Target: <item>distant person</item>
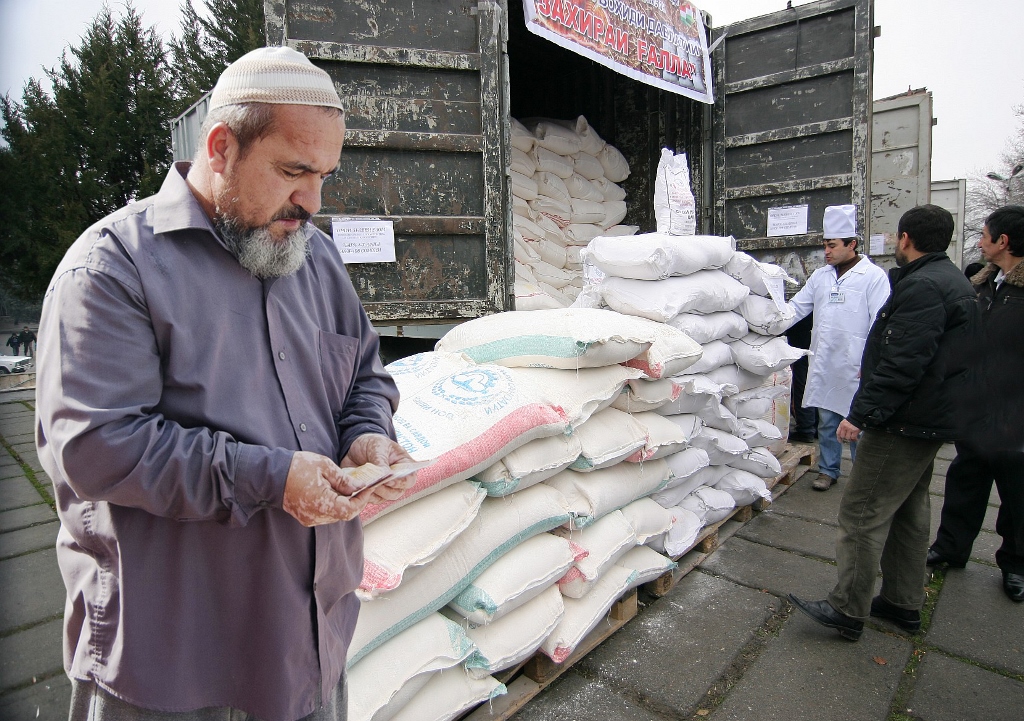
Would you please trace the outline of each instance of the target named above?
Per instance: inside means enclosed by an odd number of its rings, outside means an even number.
[[[788,304],[795,314],[794,323],[813,313],[808,376],[801,403],[805,407],[816,408],[818,416],[817,434],[820,452],[818,478],[811,484],[815,490],[826,491],[837,482],[840,473],[842,445],[835,435],[839,424],[849,412],[852,399],[857,388],[864,345],[876,314],[889,296],[889,283],[884,271],[858,252],[859,238],[856,231],[856,205],[827,206],[824,213],[824,249],[826,265],[816,270]],[[851,457],[856,457],[856,443],[851,443]]]
[[[20,334],[19,338],[23,349],[26,356],[34,356],[34,345],[36,341],[36,335],[26,324]]]
[[[805,406],[803,402],[808,372],[808,358],[803,356],[791,365],[793,374],[791,402],[792,431],[788,439],[795,443],[813,443],[817,435],[817,409]],[[806,349],[810,348],[813,314],[793,324],[785,333],[788,343],[795,348]]]
[[[927,564],[964,568],[984,519],[994,481],[1001,501],[995,527],[1003,542],[994,556],[1003,576],[1003,590],[1012,601],[1024,603],[1024,371],[1024,341],[1021,337],[1024,321],[1024,206],[1007,206],[994,211],[985,222],[979,246],[988,265],[971,280],[980,300],[981,326],[982,403],[985,411],[981,422],[970,427],[970,435],[956,444],[957,454],[947,472],[940,527],[928,554]]]
[[[840,424],[836,436],[845,443],[861,438],[858,452],[840,504],[836,555],[838,582],[825,600],[808,601],[789,595],[796,608],[850,640],[859,640],[868,614],[891,621],[911,633],[920,629],[930,525],[929,489],[935,455],[944,442],[961,438],[968,418],[963,404],[971,392],[971,371],[979,324],[978,304],[970,283],[946,254],[955,226],[951,213],[936,205],[922,205],[908,211],[899,219],[896,258],[898,267],[888,271],[893,293],[878,313],[864,350],[861,381],[847,417]],[[881,594],[871,599],[880,567],[882,574]]]
[[[13,350],[12,355],[17,356],[19,355],[21,346],[21,340],[19,331],[13,331],[5,344]]]
[[[971,279],[986,267],[984,263],[975,262],[968,265],[964,270],[965,276],[969,279]]]

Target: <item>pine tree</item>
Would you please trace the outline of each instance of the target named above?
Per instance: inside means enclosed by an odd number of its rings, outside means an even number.
[[[57,68],[46,72],[54,88],[52,97],[33,79],[25,87],[21,104],[4,97],[0,110],[5,125],[0,132],[8,146],[0,150],[0,201],[5,222],[0,228],[0,280],[9,290],[26,299],[40,298],[66,249],[92,223],[133,200],[150,195],[158,189],[171,161],[167,123],[176,107],[164,45],[153,28],[144,28],[139,14],[128,4],[119,20],[105,7],[94,19],[77,47],[68,48]]]
[[[196,101],[207,91],[211,89],[226,66],[249,51],[266,45],[264,0],[204,0],[210,17],[204,17],[197,13],[191,0],[186,0],[182,7],[181,36],[169,42],[176,87],[182,111]]]

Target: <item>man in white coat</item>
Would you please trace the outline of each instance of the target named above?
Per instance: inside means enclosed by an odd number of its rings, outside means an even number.
[[[815,271],[789,304],[795,314],[794,323],[814,312],[808,374],[803,399],[803,406],[818,408],[819,476],[812,486],[817,490],[827,490],[839,479],[842,445],[836,435],[837,428],[848,413],[859,383],[861,361],[868,333],[879,310],[889,297],[890,287],[886,273],[864,256],[857,253],[859,239],[856,233],[856,205],[827,206],[824,215],[824,247],[826,266]],[[856,445],[853,441],[850,454],[855,456]]]

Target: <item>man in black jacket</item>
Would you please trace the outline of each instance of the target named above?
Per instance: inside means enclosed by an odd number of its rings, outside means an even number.
[[[925,564],[930,529],[929,486],[936,452],[944,442],[962,438],[963,402],[970,390],[970,357],[978,327],[978,306],[971,284],[945,254],[955,226],[950,212],[934,205],[923,205],[906,212],[899,221],[896,258],[899,267],[890,271],[891,296],[879,312],[868,338],[862,361],[862,377],[850,411],[836,432],[841,441],[859,440],[857,455],[840,507],[837,546],[838,583],[825,601],[806,601],[790,595],[797,608],[850,640],[858,640],[869,612],[914,633],[920,628],[920,612],[924,599]],[[883,578],[880,595],[871,599],[879,565]]]
[[[936,538],[928,554],[928,565],[945,565],[964,568],[983,522],[993,481],[999,491],[1000,505],[996,526],[1003,543],[996,553],[996,561],[1002,571],[1004,592],[1014,602],[1024,602],[1024,374],[1024,342],[1021,338],[1024,318],[1024,206],[1006,206],[992,213],[986,221],[979,246],[989,265],[971,278],[980,302],[982,330],[981,361],[984,385],[978,397],[985,406],[984,422],[975,426],[965,440],[956,444],[957,454],[947,473],[941,521]]]

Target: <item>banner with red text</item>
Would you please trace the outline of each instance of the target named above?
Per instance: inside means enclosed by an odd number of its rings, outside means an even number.
[[[638,81],[709,104],[714,102],[710,59],[702,17],[696,6],[685,0],[524,0],[526,25],[531,32]]]

